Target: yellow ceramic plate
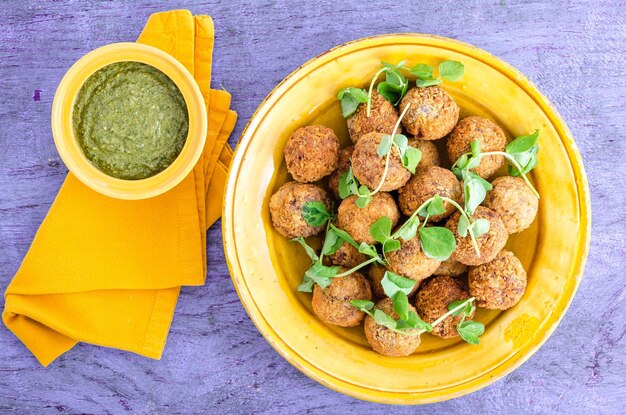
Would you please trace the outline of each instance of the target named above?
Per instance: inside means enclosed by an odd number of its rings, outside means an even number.
[[[463,395],[488,385],[515,369],[533,354],[555,329],[571,301],[582,276],[590,236],[590,206],[587,183],[581,159],[568,128],[545,97],[519,71],[484,51],[454,40],[417,34],[399,34],[367,38],[340,46],[308,62],[289,76],[266,98],[248,124],[234,157],[226,190],[223,217],[224,246],[234,284],[244,306],[258,329],[273,347],[293,365],[317,381],[333,389],[362,399],[386,403],[413,404],[439,401]],[[366,85],[382,61],[437,64],[447,58],[465,63],[465,75],[460,82],[443,84],[463,110],[461,116],[476,114],[492,118],[502,127],[510,138],[541,129],[539,163],[531,176],[541,195],[539,214],[531,228],[510,238],[507,247],[515,252],[529,272],[528,288],[521,302],[506,312],[480,310],[475,317],[487,325],[480,346],[469,345],[457,339],[444,340],[425,334],[417,353],[405,358],[384,357],[372,351],[365,340],[361,327],[346,329],[324,325],[311,313],[310,294],[298,293],[296,288],[310,262],[300,246],[285,239],[274,231],[269,218],[268,201],[272,193],[289,178],[283,158],[283,147],[291,132],[298,127],[312,123],[321,123],[332,127],[346,144],[347,130],[336,95],[342,87]]]

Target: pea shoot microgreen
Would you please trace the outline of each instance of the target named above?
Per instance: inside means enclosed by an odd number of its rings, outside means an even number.
[[[390,271],[386,271],[381,283],[386,296],[392,300],[394,310],[400,317],[396,320],[388,314],[379,309],[374,309],[374,302],[366,300],[352,300],[351,305],[374,318],[376,323],[400,334],[413,336],[420,335],[425,332],[432,332],[433,328],[442,322],[449,316],[457,316],[464,313],[457,329],[462,339],[471,344],[479,344],[478,338],[484,331],[484,325],[478,322],[466,320],[475,310],[473,297],[465,300],[455,301],[448,306],[448,311],[441,316],[432,323],[424,322],[415,311],[410,310],[408,296],[414,289],[416,282],[412,280],[398,275]]]
[[[457,325],[457,331],[462,339],[468,343],[476,345],[480,343],[479,336],[483,334],[485,329],[484,324],[471,320],[467,320],[474,312],[476,308],[473,302],[475,298],[471,298],[466,300],[458,300],[453,302],[448,305],[448,309],[452,316],[457,316],[462,315],[461,321]]]
[[[346,276],[374,262],[384,263],[377,252],[375,247],[363,243],[359,245],[348,233],[338,228],[330,222],[333,219],[332,208],[330,213],[324,203],[316,201],[309,201],[303,206],[302,215],[306,222],[312,226],[319,226],[326,225],[326,231],[321,250],[319,255],[306,241],[303,237],[294,238],[292,241],[299,243],[304,249],[313,264],[305,271],[302,282],[298,287],[298,291],[307,292],[311,292],[315,283],[324,289],[331,283],[333,278]],[[333,255],[345,241],[363,253],[371,257],[369,259],[349,270],[339,274],[340,267],[336,266],[327,266],[323,264],[324,255]]]
[[[441,62],[438,66],[439,77],[434,77],[434,69],[432,66],[425,64],[418,64],[407,70],[416,77],[416,86],[421,87],[427,87],[441,84],[445,80],[452,82],[456,82],[460,80],[464,73],[464,66],[461,62],[448,60]]]
[[[521,176],[529,188],[538,199],[540,197],[537,191],[527,177],[527,173],[536,167],[538,161],[537,154],[539,149],[538,145],[539,131],[537,128],[532,134],[517,137],[507,145],[504,151],[481,152],[479,141],[473,141],[471,144],[471,152],[461,155],[453,165],[451,169],[457,176],[460,180],[464,180],[468,177],[476,181],[479,181],[487,191],[491,189],[491,185],[475,173],[470,171],[478,166],[482,157],[497,155],[503,156],[509,164],[509,173],[514,176]],[[477,184],[473,184],[476,188],[477,190]]]
[[[382,139],[377,148],[377,156],[385,158],[385,166],[381,180],[375,189],[371,190],[367,187],[359,183],[355,176],[351,167],[344,173],[340,177],[338,185],[338,193],[343,200],[351,195],[357,195],[356,205],[360,208],[366,208],[376,193],[380,192],[388,174],[390,158],[394,147],[396,148],[400,156],[403,166],[414,174],[422,155],[420,150],[408,145],[408,141],[407,137],[401,134],[396,134],[402,119],[409,107],[410,103],[400,116],[394,127],[391,135],[383,135]]]
[[[438,85],[445,81],[456,82],[464,75],[464,66],[462,62],[446,60],[441,62],[438,66],[439,77],[434,77],[434,67],[421,63],[411,67],[405,66],[405,60],[395,64],[381,62],[382,66],[374,75],[367,91],[360,88],[348,87],[341,90],[337,97],[341,102],[342,113],[344,118],[352,116],[360,104],[366,103],[366,114],[368,118],[371,114],[372,96],[375,85],[380,95],[396,107],[408,91],[409,82],[402,71],[407,71],[416,77],[416,86],[423,87]],[[386,79],[376,86],[376,82],[383,73]]]
[[[316,227],[321,226],[327,222],[330,218],[330,215],[324,202],[318,201],[308,201],[303,207],[302,212],[302,216],[308,225]]]
[[[401,245],[399,241],[391,237],[392,220],[386,216],[381,217],[372,224],[370,228],[370,233],[374,239],[378,242],[382,244],[383,252],[384,254],[400,249]]]
[[[368,102],[368,95],[366,91],[360,88],[349,87],[341,90],[338,94],[337,98],[341,101],[342,114],[344,118],[347,118],[354,114],[359,104]]]

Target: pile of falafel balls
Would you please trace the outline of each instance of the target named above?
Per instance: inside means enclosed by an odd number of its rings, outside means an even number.
[[[357,243],[378,244],[370,232],[371,225],[383,216],[389,217],[395,229],[424,202],[437,195],[463,203],[463,185],[451,170],[442,167],[442,155],[452,163],[471,150],[471,142],[478,141],[484,152],[504,151],[508,141],[502,129],[491,120],[478,116],[469,116],[459,120],[459,107],[450,94],[438,86],[410,88],[397,108],[377,92],[372,93],[369,117],[364,103],[346,121],[353,145],[342,149],[334,130],[321,125],[308,125],[295,130],[286,143],[284,154],[287,168],[294,180],[284,184],[272,195],[269,204],[272,223],[276,230],[286,238],[308,237],[322,233],[327,227],[310,225],[303,217],[302,210],[307,202],[323,202],[330,212],[332,204],[339,206],[333,224],[350,235]],[[491,180],[492,188],[474,214],[474,218],[486,218],[490,224],[489,230],[475,239],[480,253],[474,249],[469,236],[462,237],[457,230],[460,214],[451,203],[443,202],[445,212],[431,217],[429,221],[438,223],[452,231],[456,239],[456,248],[448,260],[441,261],[425,255],[419,241],[419,234],[407,241],[401,240],[401,248],[385,255],[385,265],[374,264],[333,280],[327,287],[313,286],[312,309],[324,323],[345,327],[358,326],[363,320],[366,339],[375,351],[388,356],[406,356],[414,352],[420,343],[420,337],[402,334],[376,322],[374,318],[351,304],[351,300],[377,300],[374,309],[382,310],[394,319],[399,318],[390,299],[386,297],[381,282],[386,270],[415,281],[415,287],[409,297],[410,307],[423,321],[431,323],[448,312],[450,303],[474,297],[478,307],[495,310],[505,310],[515,305],[523,296],[527,281],[526,271],[514,253],[504,249],[508,236],[528,228],[537,214],[539,200],[520,177],[502,176]],[[414,175],[404,167],[397,148],[392,148],[385,176],[385,158],[377,155],[377,149],[384,135],[390,135],[407,105],[408,109],[401,121],[401,130],[409,139],[409,145],[420,150],[422,156]],[[340,178],[351,167],[355,179],[372,190],[382,183],[381,191],[373,195],[370,203],[364,208],[356,206],[357,196],[351,195],[342,200],[338,189]],[[366,261],[368,257],[348,242],[344,242],[327,260],[344,272]],[[474,171],[488,181],[505,164],[504,156],[484,156]],[[457,326],[463,317],[450,315],[432,329],[432,334],[444,338],[458,337]],[[440,155],[433,141],[444,139],[447,154]]]

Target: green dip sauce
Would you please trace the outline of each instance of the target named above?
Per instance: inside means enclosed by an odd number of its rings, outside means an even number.
[[[144,179],[153,176],[167,168],[178,156],[186,141],[189,123],[187,107],[180,91],[171,79],[154,67],[139,62],[118,62],[103,67],[90,76],[81,87],[74,104],[72,120],[75,135],[82,150],[91,163],[104,173],[115,178],[130,180]]]

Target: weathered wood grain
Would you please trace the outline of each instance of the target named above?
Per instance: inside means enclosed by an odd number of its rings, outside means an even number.
[[[0,413],[167,413],[254,414],[298,413],[321,414],[534,413],[625,414],[626,376],[625,318],[626,314],[626,221],[623,216],[626,184],[621,169],[626,152],[626,5],[625,1],[434,1],[356,2],[280,0],[257,2],[228,2],[24,1],[2,2],[0,16],[0,288],[4,291],[27,250],[67,171],[54,149],[49,120],[53,93],[64,72],[75,60],[91,49],[111,42],[134,40],[150,13],[182,6],[213,16],[217,32],[213,83],[230,91],[240,120],[230,142],[234,145],[247,119],[273,86],[304,61],[342,42],[373,34],[408,31],[439,34],[472,43],[503,58],[524,72],[552,101],[570,126],[584,159],[590,183],[594,216],[591,250],[584,278],[570,310],[552,337],[526,364],[496,384],[465,397],[435,405],[407,408],[394,408],[358,401],[322,387],[287,364],[260,336],[243,310],[231,283],[223,256],[219,223],[209,231],[207,284],[203,287],[183,288],[163,360],[153,361],[124,352],[80,345],[44,370],[5,327],[0,328]]]

